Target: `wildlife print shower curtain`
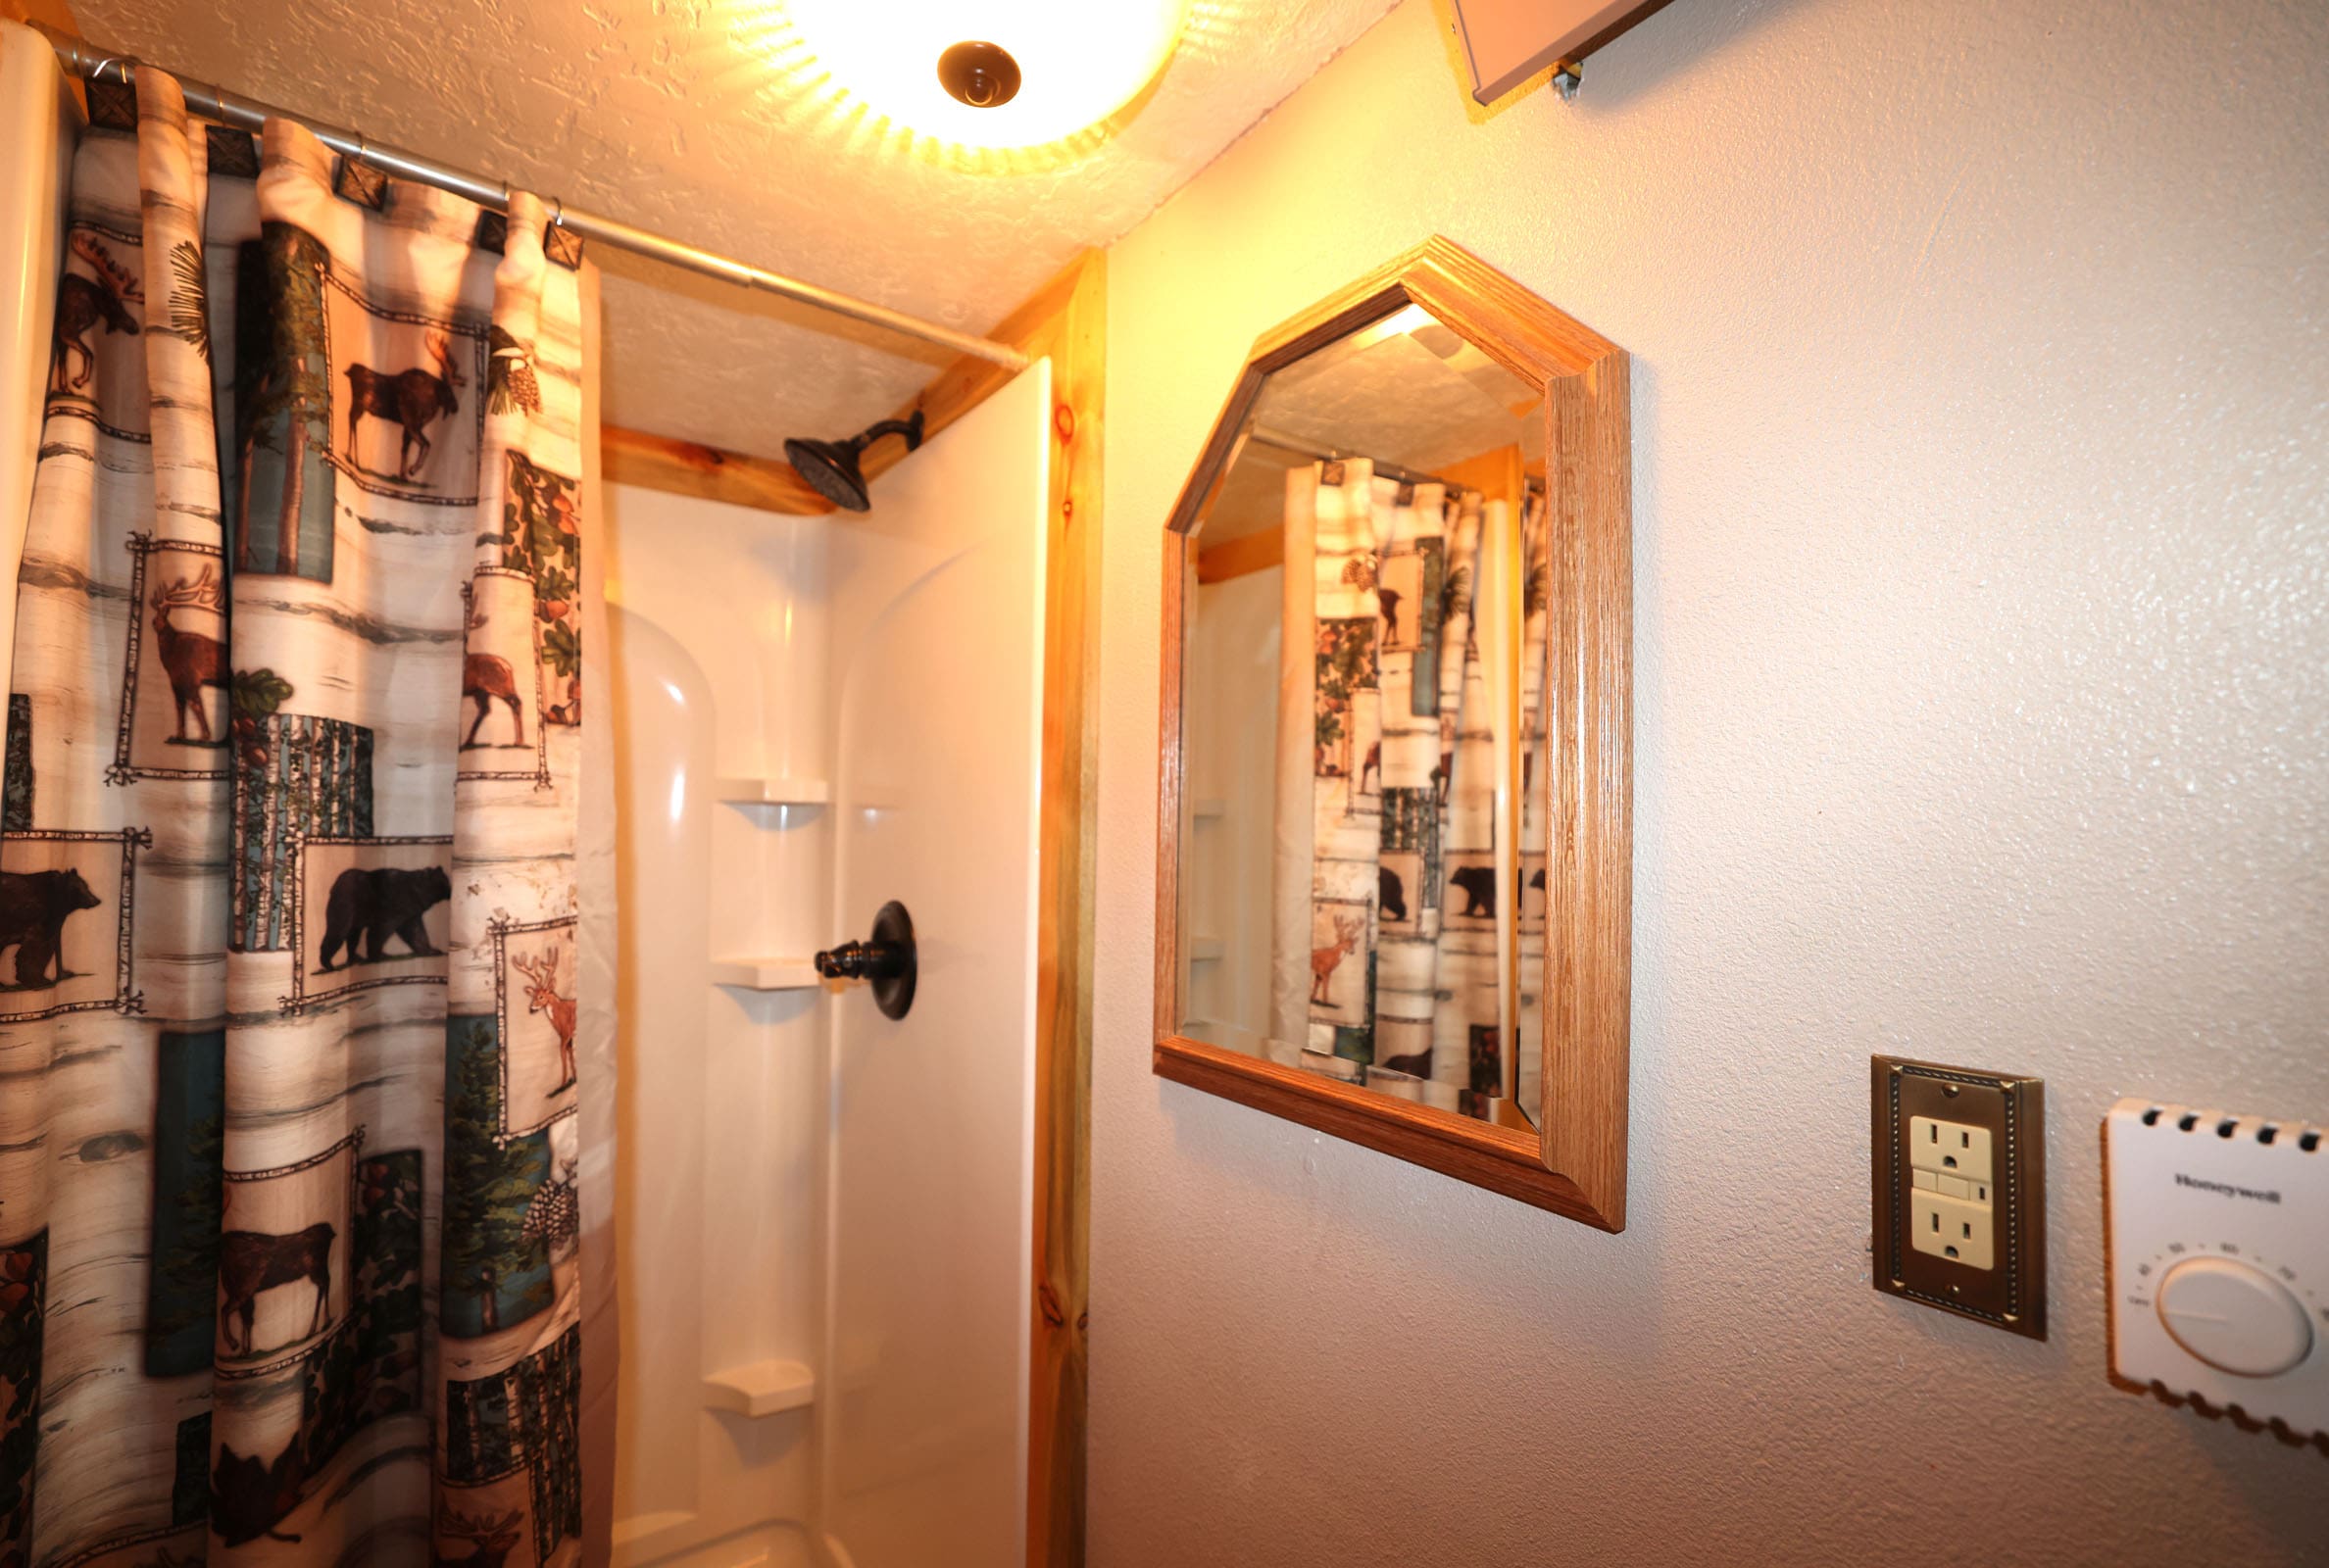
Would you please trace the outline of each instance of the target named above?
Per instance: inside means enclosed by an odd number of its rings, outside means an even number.
[[[272,124],[262,138],[190,121],[174,82],[141,71],[134,85],[91,84],[92,126],[78,150],[40,465],[20,576],[0,834],[0,1566],[573,1561],[579,1553],[574,842],[581,735],[579,244],[521,195],[505,218],[335,157],[298,126]]]
[[[1368,459],[1352,459],[1289,471],[1285,524],[1308,548],[1289,548],[1288,560],[1311,563],[1311,580],[1290,585],[1288,661],[1305,661],[1313,710],[1306,756],[1280,759],[1310,778],[1310,792],[1282,798],[1309,820],[1279,834],[1281,845],[1302,846],[1301,863],[1281,867],[1278,898],[1304,906],[1309,986],[1303,1036],[1310,1050],[1442,1085],[1465,1114],[1488,1115],[1487,1101],[1508,1093],[1499,979],[1499,919],[1511,919],[1522,952],[1541,945],[1544,926],[1541,828],[1524,838],[1511,908],[1498,884],[1494,717],[1497,682],[1483,662],[1473,625],[1482,530],[1512,527],[1509,504],[1435,483],[1402,483],[1376,476]],[[1522,548],[1529,566],[1524,667],[1523,756],[1542,751],[1543,624],[1542,526],[1524,528]],[[1528,1008],[1541,961],[1522,967]]]

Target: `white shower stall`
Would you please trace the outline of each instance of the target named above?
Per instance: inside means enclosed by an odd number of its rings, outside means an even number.
[[[609,613],[617,709],[620,1102],[618,1152],[620,1367],[615,1563],[994,1566],[1023,1561],[1029,1339],[1037,831],[1049,365],[1038,364],[874,483],[869,514],[794,517],[621,486],[605,492]],[[866,988],[819,983],[811,956],[868,930],[889,900],[909,906],[919,946],[918,992],[908,1017],[885,1019]]]

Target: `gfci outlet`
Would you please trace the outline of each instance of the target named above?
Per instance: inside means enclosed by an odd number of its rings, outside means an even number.
[[[1880,1055],[1872,1058],[1872,1213],[1876,1290],[1964,1315],[2034,1338],[2044,1339],[2043,1087],[2041,1081]]]
[[[1986,1269],[1995,1267],[1995,1211],[1992,1169],[1992,1132],[1988,1127],[1922,1116],[1910,1117],[1908,1138],[1911,1175],[1909,1241],[1913,1250]]]

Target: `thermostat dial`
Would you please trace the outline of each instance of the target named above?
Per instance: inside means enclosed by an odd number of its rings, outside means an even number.
[[[2187,1352],[2221,1371],[2248,1378],[2273,1378],[2300,1366],[2311,1349],[2313,1334],[2304,1306],[2281,1284],[2247,1262],[2216,1256],[2199,1256],[2179,1261],[2164,1275],[2156,1293],[2156,1310],[2168,1334]]]

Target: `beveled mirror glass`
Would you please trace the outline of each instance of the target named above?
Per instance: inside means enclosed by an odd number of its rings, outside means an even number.
[[[1544,887],[1540,812],[1533,845],[1519,821],[1513,763],[1541,734],[1544,662],[1543,397],[1415,304],[1275,371],[1264,385],[1220,490],[1201,520],[1185,592],[1182,1034],[1457,1114],[1533,1126],[1513,1040],[1541,965]]]
[[[1582,635],[1610,644],[1613,549],[1623,553],[1624,356],[1444,241],[1434,241],[1260,342],[1168,527],[1157,1070],[1613,1229],[1622,1223],[1624,932],[1606,929],[1630,853],[1624,817],[1624,662],[1578,659]],[[1547,857],[1564,800],[1580,855]],[[1580,684],[1572,709],[1590,737],[1555,724],[1564,682]],[[1602,922],[1555,935],[1554,908]],[[1604,778],[1582,791],[1572,772],[1592,757]]]

